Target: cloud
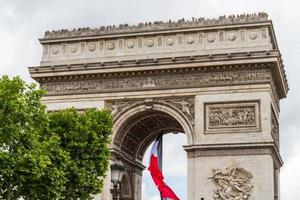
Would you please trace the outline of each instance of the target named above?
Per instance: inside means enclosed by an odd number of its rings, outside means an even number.
[[[154,196],[153,196],[148,200],[161,200],[160,196],[156,195]]]
[[[300,72],[299,62],[300,48],[299,25],[300,14],[299,10],[300,1],[288,0],[283,1],[279,0],[254,0],[250,1],[230,0],[211,0],[207,1],[191,0],[184,1],[178,0],[154,0],[150,1],[140,0],[115,0],[111,1],[97,0],[57,0],[45,1],[35,0],[27,1],[12,0],[1,2],[0,11],[0,75],[7,74],[11,76],[19,75],[27,81],[31,81],[26,67],[39,65],[41,57],[41,46],[37,39],[43,36],[45,30],[80,27],[97,27],[104,25],[126,23],[132,24],[140,22],[171,19],[176,20],[180,18],[205,17],[211,18],[226,14],[237,14],[250,12],[267,11],[273,21],[278,43],[285,63],[289,84],[291,89],[287,99],[281,101],[280,125],[281,151],[285,165],[281,174],[283,196],[288,200],[293,200],[297,197],[288,196],[294,194],[295,188],[300,188],[299,177],[295,175],[300,162],[300,138],[299,134],[300,126],[300,108],[299,104],[300,94],[299,90],[300,82],[299,76]],[[179,178],[186,175],[186,166],[185,153],[175,139],[173,140],[173,135],[166,143],[175,143],[165,150],[165,169],[166,178]],[[145,191],[151,192],[147,197],[151,198],[156,191],[149,191],[147,185],[152,183],[146,181]],[[176,159],[176,166],[172,165]],[[286,187],[287,183],[292,187]],[[182,137],[179,135],[174,137]]]
[[[299,164],[300,158],[300,154],[299,150],[300,142],[299,142],[297,147],[294,148],[294,153],[289,158],[286,162],[281,171],[281,199],[286,199],[291,200],[298,199],[299,197],[300,176]]]

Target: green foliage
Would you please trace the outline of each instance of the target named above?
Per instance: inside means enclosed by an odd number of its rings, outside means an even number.
[[[66,176],[67,178],[65,199],[91,199],[89,194],[95,194],[100,193],[103,186],[103,179],[98,177],[104,177],[108,166],[108,158],[109,154],[108,147],[112,124],[112,119],[108,110],[104,110],[100,112],[94,109],[79,114],[75,109],[69,109],[64,111],[52,113],[50,115],[50,129],[57,134],[61,139],[61,147],[70,154],[71,160],[69,164]]]
[[[47,113],[44,105],[40,102],[41,96],[45,93],[41,90],[37,90],[34,84],[28,85],[18,77],[11,79],[5,76],[0,79],[0,199],[17,199],[21,197],[24,199],[39,199],[43,200],[56,199],[91,199],[91,195],[100,192],[103,184],[103,179],[108,166],[108,159],[109,153],[108,148],[109,138],[111,133],[112,123],[111,115],[108,110],[99,111],[94,109],[79,113],[74,109],[51,113]]]

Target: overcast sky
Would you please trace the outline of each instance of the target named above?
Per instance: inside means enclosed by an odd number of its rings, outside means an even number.
[[[281,192],[283,200],[293,200],[297,199],[300,187],[300,109],[299,102],[300,94],[299,90],[300,82],[300,67],[298,66],[300,54],[300,1],[293,0],[180,0],[61,0],[0,0],[0,75],[7,74],[11,76],[19,75],[28,82],[31,81],[26,67],[39,64],[41,56],[41,47],[38,41],[43,35],[45,30],[80,27],[97,27],[104,25],[126,23],[131,24],[141,22],[173,19],[199,17],[214,18],[220,15],[250,13],[262,11],[267,12],[273,21],[277,38],[286,68],[290,89],[287,99],[281,100],[280,130],[281,138],[281,153],[285,164],[281,172]],[[166,144],[166,151],[176,152],[184,158],[185,154],[181,147],[182,143],[181,136],[172,137],[172,144]],[[175,183],[178,178],[185,180],[186,164],[177,170],[183,173],[169,174],[170,181]],[[148,190],[144,200],[154,200],[155,193]],[[146,178],[144,182],[144,189],[149,182]],[[165,170],[170,169],[171,165],[166,164]]]

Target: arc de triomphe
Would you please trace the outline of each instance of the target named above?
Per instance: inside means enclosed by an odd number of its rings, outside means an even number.
[[[241,199],[270,200],[279,199],[279,172],[282,162],[279,152],[279,131],[278,126],[279,100],[286,97],[288,87],[283,64],[276,40],[272,22],[265,13],[224,17],[216,19],[198,19],[163,22],[143,23],[136,25],[126,25],[102,27],[93,29],[87,28],[46,32],[44,38],[39,40],[44,49],[40,66],[29,67],[31,77],[47,90],[47,94],[42,98],[50,111],[73,107],[81,110],[95,107],[100,108],[107,107],[111,109],[114,119],[114,130],[110,147],[112,154],[112,161],[119,154],[123,155],[126,172],[121,185],[122,189],[121,200],[141,200],[142,164],[142,158],[146,149],[159,133],[182,132],[186,134],[187,143],[184,147],[187,153],[188,185],[188,200],[218,200]],[[96,199],[109,200],[110,173],[108,173],[104,190]]]

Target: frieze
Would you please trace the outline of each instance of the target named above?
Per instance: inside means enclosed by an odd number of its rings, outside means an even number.
[[[212,169],[212,177],[209,178],[213,180],[213,181],[216,186],[216,191],[215,189],[213,199],[216,200],[228,200],[232,199],[241,200],[247,200],[251,197],[254,186],[252,182],[253,177],[252,173],[241,167],[235,166],[231,166],[233,167],[224,168],[226,169],[218,168]]]
[[[211,108],[209,111],[209,127],[230,127],[251,126],[256,126],[256,121],[255,106],[247,106],[243,107],[225,108]]]
[[[260,117],[259,108],[259,102],[234,102],[236,103],[229,102],[224,103],[207,103],[205,106],[206,133],[214,133],[229,132],[248,129],[250,131],[259,129],[259,121],[260,123],[259,115]]]
[[[57,95],[83,93],[103,93],[121,91],[128,91],[166,89],[170,89],[195,87],[218,86],[240,84],[263,82],[272,82],[272,77],[269,69],[258,69],[256,70],[230,71],[210,72],[200,72],[196,70],[192,73],[163,74],[143,76],[144,75],[136,75],[132,77],[102,77],[98,79],[81,80],[67,81],[45,82],[41,85],[47,91],[47,95]]]
[[[195,18],[190,19],[192,20],[186,20],[183,18],[177,21],[173,21],[169,20],[168,22],[159,21],[151,22],[140,23],[136,25],[121,24],[118,26],[114,25],[108,26],[102,26],[99,28],[89,28],[87,27],[70,30],[65,29],[53,31],[46,31],[43,39],[55,39],[62,38],[79,37],[94,36],[110,34],[118,33],[135,32],[154,30],[163,30],[183,28],[199,27],[203,26],[204,27],[210,26],[227,25],[241,23],[259,22],[268,20],[268,14],[263,12],[259,12],[261,13],[235,15],[221,16],[215,19]]]

